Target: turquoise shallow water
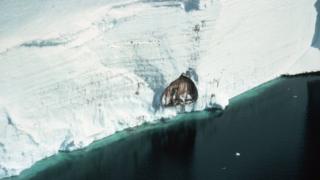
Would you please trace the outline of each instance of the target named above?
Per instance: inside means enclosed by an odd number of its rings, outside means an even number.
[[[142,179],[178,179],[189,180],[198,179],[202,180],[215,179],[320,179],[320,168],[319,164],[320,140],[320,76],[315,74],[292,77],[284,77],[271,81],[232,99],[230,105],[223,111],[205,111],[180,115],[174,119],[166,120],[154,125],[144,125],[137,128],[124,131],[96,142],[84,149],[68,153],[60,153],[37,163],[32,167],[13,179],[32,179],[37,180],[48,179],[105,179],[109,180]]]

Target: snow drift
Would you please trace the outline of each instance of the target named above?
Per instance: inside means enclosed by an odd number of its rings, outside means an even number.
[[[296,73],[308,71],[320,70],[319,31],[319,8],[315,0],[195,0],[180,1],[162,0],[94,0],[90,1],[78,0],[65,1],[61,0],[44,1],[38,0],[23,1],[2,0],[0,6],[0,178],[17,174],[37,161],[56,153],[60,150],[71,150],[85,146],[94,140],[104,137],[124,128],[135,126],[147,121],[152,121],[164,116],[174,115],[176,111],[164,111],[159,107],[161,94],[165,87],[182,73],[188,71],[192,73],[199,92],[196,109],[201,110],[216,101],[225,106],[229,98],[284,73]],[[214,93],[216,99],[211,98]]]

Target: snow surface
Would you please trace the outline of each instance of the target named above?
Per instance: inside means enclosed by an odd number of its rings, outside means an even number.
[[[39,160],[56,153],[60,150],[73,150],[87,145],[94,140],[99,139],[120,130],[164,117],[175,115],[176,110],[162,110],[159,106],[161,92],[171,82],[189,69],[192,73],[199,90],[199,99],[194,110],[201,110],[217,101],[220,105],[227,105],[228,99],[281,74],[320,70],[320,52],[317,45],[319,37],[319,16],[315,6],[316,0],[169,0],[67,0],[53,0],[49,1],[37,0],[22,1],[14,0],[1,0],[0,5],[0,178],[18,174]]]

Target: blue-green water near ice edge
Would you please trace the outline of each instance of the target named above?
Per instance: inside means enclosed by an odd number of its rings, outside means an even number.
[[[144,125],[136,128],[123,131],[99,141],[93,143],[86,148],[69,153],[63,152],[39,162],[32,167],[13,179],[53,180],[94,179],[119,180],[133,179],[140,180],[156,180],[161,179],[184,180],[239,179],[243,180],[258,179],[268,180],[281,179],[320,179],[320,75],[316,73],[292,77],[282,77],[266,83],[231,100],[230,105],[224,110],[196,112],[181,115],[169,120],[164,120],[156,124]]]

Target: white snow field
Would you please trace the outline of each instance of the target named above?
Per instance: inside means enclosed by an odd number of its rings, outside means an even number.
[[[159,98],[163,89],[181,74],[189,69],[193,76],[199,91],[199,99],[194,109],[199,110],[211,105],[213,100],[211,95],[215,94],[217,103],[224,105],[228,104],[228,99],[284,73],[297,73],[320,70],[320,50],[311,45],[316,33],[316,21],[319,16],[315,6],[316,0],[142,0],[138,1],[130,0],[27,0],[0,0],[0,178],[18,174],[39,160],[54,154],[61,150],[72,150],[86,146],[94,140],[102,138],[122,129],[157,120],[161,117],[172,116],[176,113],[174,109],[169,111],[159,108]]]

